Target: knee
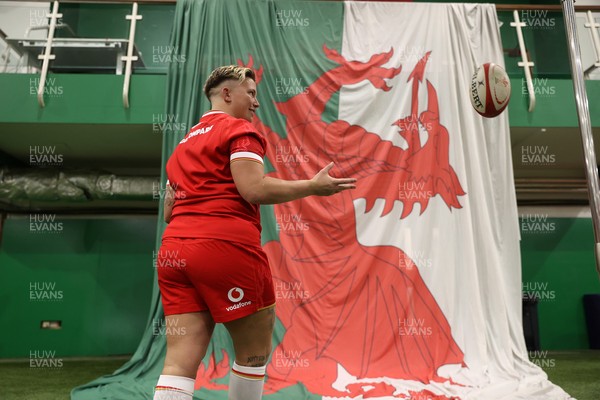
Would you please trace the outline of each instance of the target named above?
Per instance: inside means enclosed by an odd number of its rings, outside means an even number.
[[[179,352],[174,354],[167,352],[167,356],[164,361],[163,374],[168,375],[182,376],[195,379],[199,366],[206,354],[206,350],[203,351],[193,352],[187,351],[184,353]]]

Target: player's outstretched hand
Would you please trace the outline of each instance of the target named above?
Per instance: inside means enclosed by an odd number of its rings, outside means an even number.
[[[323,196],[327,196],[338,193],[344,190],[357,188],[355,184],[356,180],[355,178],[335,178],[329,175],[329,172],[333,167],[335,163],[331,162],[314,176],[311,181],[315,195]]]

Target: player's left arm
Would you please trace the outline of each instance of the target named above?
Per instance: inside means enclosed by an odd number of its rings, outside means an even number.
[[[170,222],[172,211],[175,201],[175,192],[174,190],[171,186],[167,180],[164,202],[164,219],[167,224]]]

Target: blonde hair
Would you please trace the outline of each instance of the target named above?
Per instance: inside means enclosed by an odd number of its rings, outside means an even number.
[[[213,70],[206,81],[203,89],[206,96],[210,101],[211,97],[217,93],[213,90],[223,82],[227,80],[238,80],[241,84],[247,77],[255,81],[255,74],[253,70],[249,68],[235,65],[228,65],[219,67]]]

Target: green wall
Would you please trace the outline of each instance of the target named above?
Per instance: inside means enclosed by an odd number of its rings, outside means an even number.
[[[522,29],[523,36],[529,61],[534,62],[531,75],[535,78],[562,78],[569,79],[571,75],[564,21],[562,11],[553,12],[545,10],[522,10],[518,12],[520,20],[528,25]],[[522,59],[516,31],[510,24],[514,21],[513,11],[498,11],[498,18],[501,24],[500,31],[505,59],[506,70],[511,77],[523,77],[523,68],[517,65]]]
[[[124,109],[122,97],[124,77],[110,74],[49,74],[45,94],[45,108],[41,108],[37,101],[37,85],[39,81],[39,75],[31,74],[0,74],[0,122],[16,123],[38,122],[42,123],[139,124],[152,124],[154,115],[165,112],[166,75],[132,75],[129,94],[130,109]]]
[[[511,99],[508,107],[510,127],[578,127],[578,119],[572,80],[568,79],[537,78],[534,86],[536,93],[536,106],[533,112],[528,112],[529,97],[524,80],[519,78],[511,78]],[[589,80],[585,82],[591,121],[593,127],[600,126],[600,81],[593,81]]]
[[[585,322],[582,295],[594,293],[600,294],[600,280],[595,268],[594,245],[592,222],[590,218],[553,218],[541,210],[534,213],[528,213],[520,217],[523,291],[532,293],[538,300],[538,316],[541,348],[547,350],[585,349],[589,347]]]
[[[136,349],[147,321],[154,281],[153,257],[157,221],[155,216],[95,218],[73,218],[52,214],[32,214],[5,220],[0,248],[0,312],[0,358],[28,358],[31,352],[40,351],[57,352],[55,357],[72,356],[96,356],[130,354]],[[62,330],[41,329],[41,321],[62,321]]]

